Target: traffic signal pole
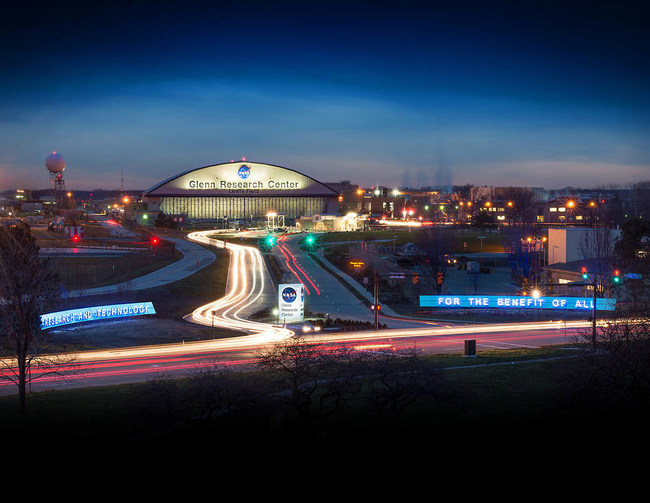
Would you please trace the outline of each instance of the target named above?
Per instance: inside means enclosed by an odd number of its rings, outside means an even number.
[[[593,290],[593,305],[592,328],[592,349],[595,350],[596,348],[597,337],[596,326],[596,315],[597,311],[596,307],[597,297],[596,289],[597,285],[596,276],[594,273],[592,282]]]
[[[378,293],[378,273],[376,269],[374,272],[374,320],[375,330],[377,331],[379,330],[378,317],[378,310],[379,312],[378,306],[379,302]]]

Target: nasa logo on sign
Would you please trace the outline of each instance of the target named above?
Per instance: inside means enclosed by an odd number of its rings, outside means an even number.
[[[286,302],[290,303],[296,300],[297,296],[297,294],[296,290],[290,287],[288,287],[282,290],[282,299]]]
[[[239,168],[238,172],[238,176],[243,179],[247,179],[250,175],[251,172],[249,167],[245,165],[243,165]]]

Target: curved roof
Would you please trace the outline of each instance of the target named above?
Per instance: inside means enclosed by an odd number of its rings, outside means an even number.
[[[150,197],[161,196],[240,196],[244,195],[275,196],[315,196],[330,197],[337,196],[338,192],[325,184],[294,170],[280,166],[256,162],[238,161],[206,166],[192,169],[169,178],[155,185],[144,192],[144,196]]]

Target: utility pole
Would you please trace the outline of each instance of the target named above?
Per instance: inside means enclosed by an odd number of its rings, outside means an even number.
[[[379,302],[378,297],[378,273],[375,268],[374,275],[374,320],[375,330],[377,331],[379,330],[378,319],[378,306]]]
[[[592,349],[595,350],[596,348],[597,337],[596,332],[596,315],[597,311],[596,307],[597,297],[596,287],[597,287],[596,275],[594,273],[592,282],[593,290],[593,305],[592,328]]]

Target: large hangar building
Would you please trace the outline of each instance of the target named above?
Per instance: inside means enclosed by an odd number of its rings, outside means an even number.
[[[143,193],[149,211],[159,211],[168,215],[183,215],[188,221],[257,220],[266,219],[269,214],[275,213],[290,221],[306,216],[338,212],[338,192],[325,184],[292,169],[264,163],[242,161],[211,165],[186,171],[161,182]]]

